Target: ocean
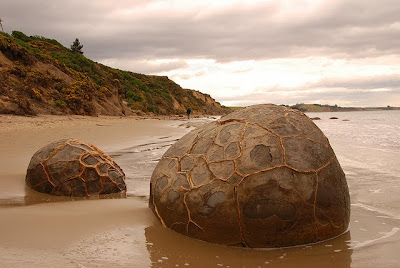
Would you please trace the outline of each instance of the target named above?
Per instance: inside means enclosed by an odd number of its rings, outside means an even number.
[[[310,113],[309,117],[319,117],[323,120],[316,120],[315,122],[328,138],[345,172],[351,193],[352,201],[353,206],[364,206],[376,211],[387,214],[394,219],[400,220],[400,110],[390,111],[354,112],[332,113]],[[328,119],[331,117],[338,117],[338,119]]]
[[[351,218],[349,230],[345,235],[329,241],[304,247],[270,251],[265,255],[274,256],[269,259],[264,259],[258,255],[251,254],[245,250],[240,253],[240,258],[235,257],[236,265],[229,267],[254,267],[274,264],[280,267],[289,267],[300,258],[297,267],[307,266],[317,255],[320,259],[316,263],[321,264],[329,260],[331,267],[394,267],[398,265],[400,257],[397,253],[400,249],[400,120],[400,111],[371,111],[365,112],[307,113],[309,117],[320,117],[313,122],[322,130],[329,140],[346,175],[351,197]],[[152,170],[162,155],[178,137],[166,136],[147,144],[140,145],[125,151],[117,160],[124,166],[127,173],[128,193],[129,197],[140,196],[148,199],[149,191],[148,186]],[[229,249],[224,249],[218,254],[230,256]],[[199,259],[216,258],[213,254],[209,253]],[[305,252],[310,259],[298,257]],[[212,262],[198,263],[205,264],[219,264]],[[220,259],[221,263],[228,267],[224,261]],[[184,249],[174,248],[178,252]],[[252,257],[253,261],[244,261]],[[329,119],[335,116],[339,119]],[[232,259],[226,261],[232,264]],[[261,259],[257,263],[254,259]]]

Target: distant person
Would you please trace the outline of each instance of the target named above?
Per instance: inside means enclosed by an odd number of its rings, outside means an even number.
[[[190,119],[191,109],[189,108],[187,108],[187,113],[188,119]]]

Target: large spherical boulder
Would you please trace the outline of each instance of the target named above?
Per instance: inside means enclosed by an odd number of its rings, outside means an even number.
[[[97,196],[103,194],[117,193],[126,190],[125,179],[125,174],[112,158],[107,155],[95,146],[84,143],[78,140],[70,139],[66,139],[51,143],[37,151],[33,156],[28,167],[26,178],[26,184],[31,188],[40,192],[62,196]]]
[[[304,113],[284,107],[273,105],[257,105],[232,113],[216,121],[199,128],[186,135],[177,142],[165,153],[152,174],[150,189],[150,206],[163,225],[185,235],[210,242],[258,248],[291,246],[312,243],[335,237],[346,231],[349,223],[350,207],[349,192],[345,176],[327,139],[316,125]]]

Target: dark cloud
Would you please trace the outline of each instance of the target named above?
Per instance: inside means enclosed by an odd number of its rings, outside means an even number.
[[[196,9],[181,10],[177,8],[159,8],[140,10],[155,1],[134,0],[112,1],[76,1],[45,0],[39,1],[15,0],[2,3],[0,16],[4,19],[3,25],[7,30],[20,29],[28,33],[53,37],[68,45],[77,37],[83,42],[86,55],[99,60],[107,58],[127,58],[139,60],[157,58],[211,58],[221,61],[286,57],[301,57],[311,55],[319,55],[345,57],[371,57],[381,55],[398,54],[400,50],[400,6],[397,0],[346,0],[328,1],[311,13],[281,17],[278,1],[272,1],[251,5],[238,4],[219,10]]]

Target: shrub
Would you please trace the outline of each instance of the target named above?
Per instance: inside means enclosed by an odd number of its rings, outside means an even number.
[[[161,113],[159,107],[153,105],[149,105],[147,108],[148,111],[153,113],[155,114],[159,114]]]
[[[19,31],[12,31],[12,34],[11,35],[15,38],[19,39],[25,42],[28,42],[33,40],[32,38]]]
[[[55,89],[58,91],[60,91],[65,88],[69,86],[68,85],[66,82],[58,82],[60,83],[56,84]]]
[[[25,47],[14,42],[10,39],[8,38],[4,38],[0,39],[0,51],[9,59],[15,61],[17,61],[25,65],[29,65],[33,64],[36,60],[29,52],[29,50]],[[26,46],[27,46],[23,41],[19,41],[22,43]]]
[[[112,92],[106,87],[100,87],[98,91],[97,92],[98,94],[103,95],[109,97],[113,96],[112,95]]]
[[[27,72],[26,69],[23,69],[18,66],[16,66],[14,67],[10,69],[9,68],[9,73],[15,75],[19,77],[24,78],[27,76]]]
[[[35,36],[30,36],[31,41],[35,40],[42,41],[49,43],[62,48],[66,48],[61,44],[57,41],[58,40],[46,38],[42,36],[34,35]]]
[[[145,97],[148,104],[153,105],[154,105],[154,101],[152,95],[148,92],[144,92]]]
[[[43,101],[43,96],[39,90],[34,88],[31,88],[31,90],[30,94],[32,98],[37,100],[39,101]]]
[[[145,92],[149,92],[150,90],[147,85],[142,82],[138,80],[137,81],[140,91],[141,90]]]
[[[172,103],[172,98],[170,94],[166,92],[161,92],[161,95],[165,101],[166,100],[168,103]]]
[[[130,91],[127,91],[125,95],[128,100],[131,100],[135,102],[139,102],[143,101],[143,97],[141,96],[137,93],[132,90],[128,90]]]

